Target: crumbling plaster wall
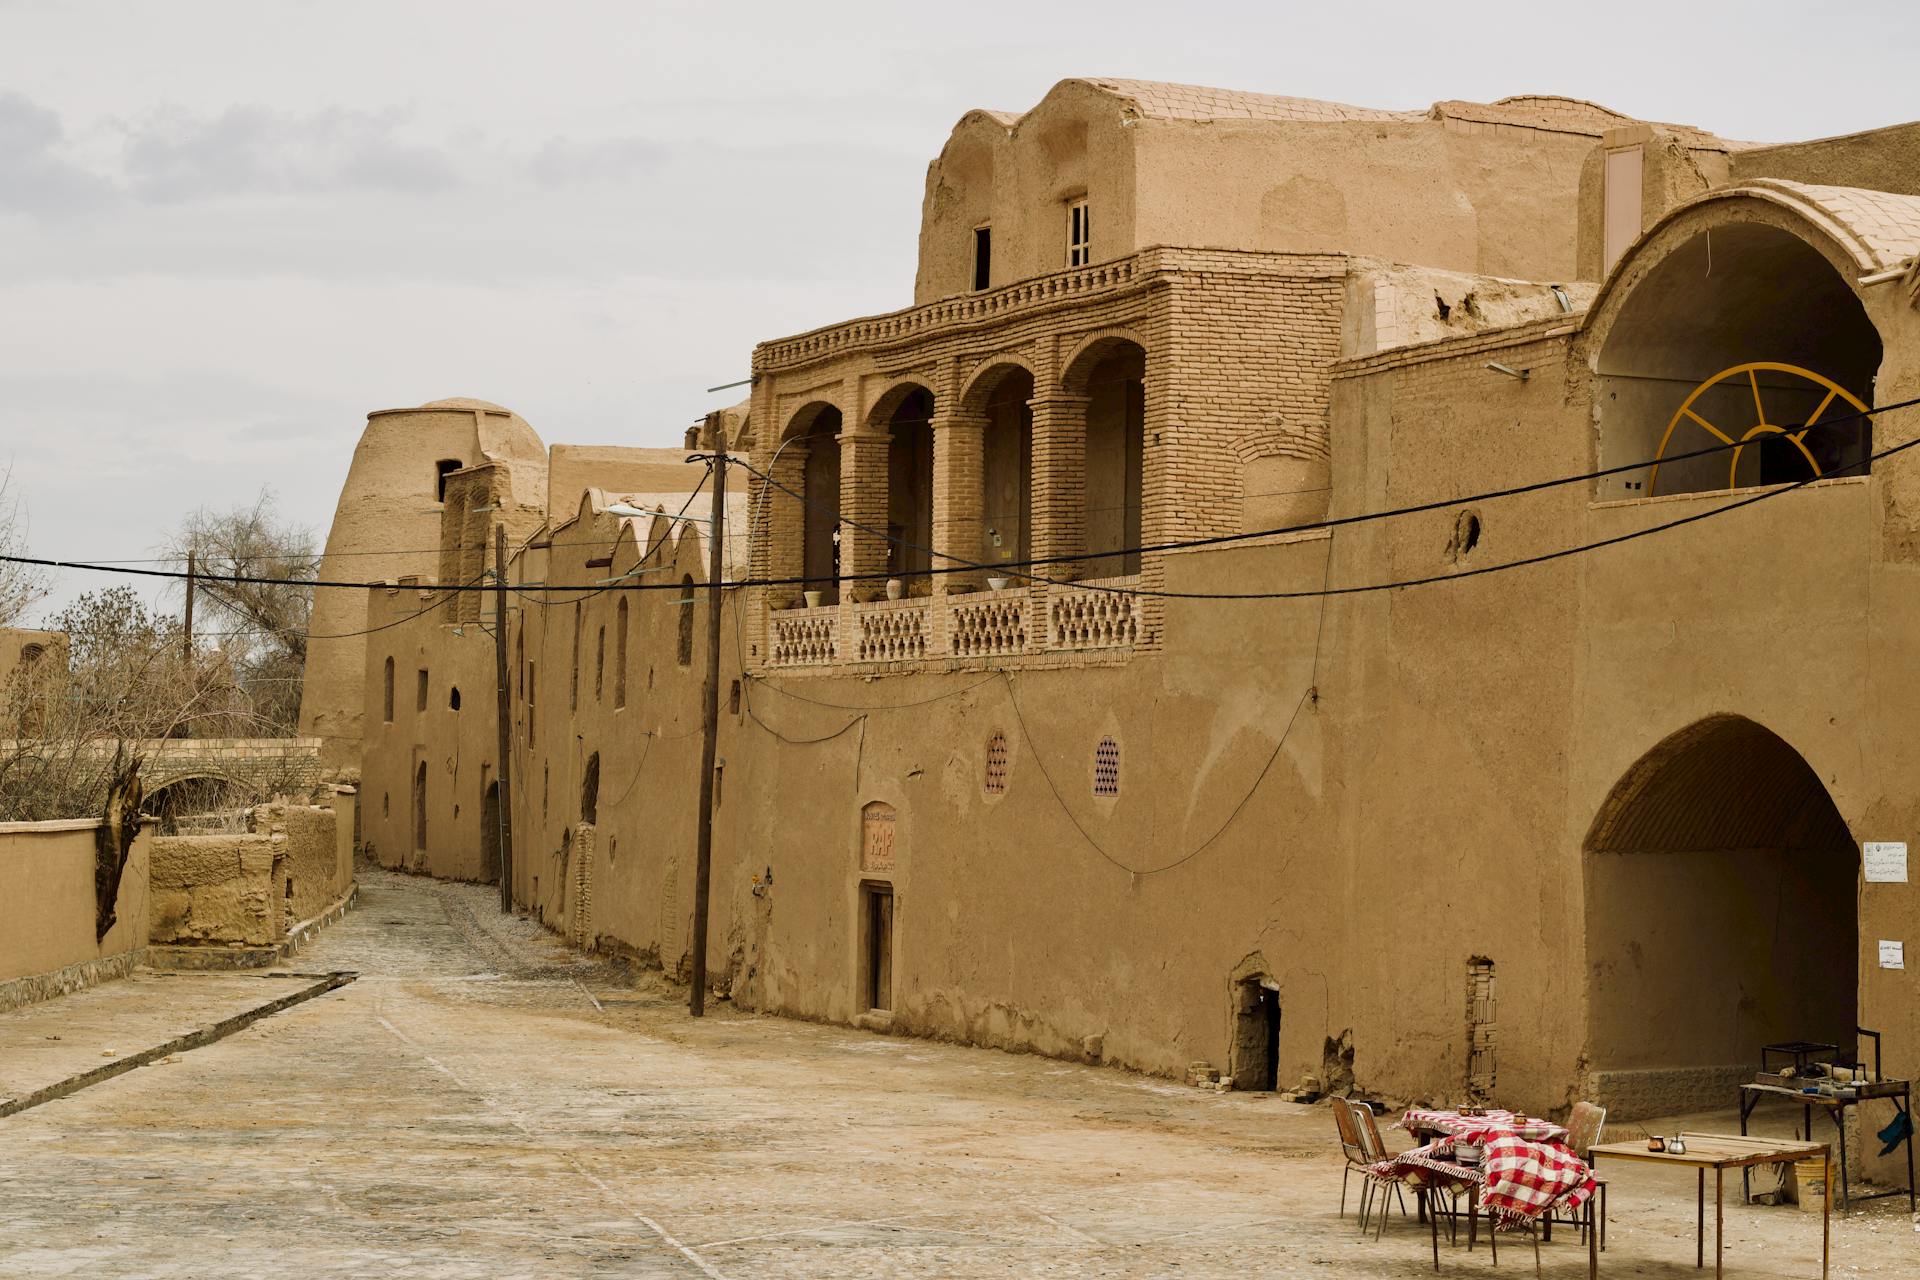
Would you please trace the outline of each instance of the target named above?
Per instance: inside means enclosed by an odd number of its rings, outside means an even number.
[[[252,833],[159,837],[153,841],[151,940],[157,944],[192,944],[267,947],[283,942],[288,924],[284,872],[288,841],[285,834]]]

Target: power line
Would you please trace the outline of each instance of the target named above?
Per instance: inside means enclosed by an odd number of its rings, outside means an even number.
[[[1219,535],[1085,553],[994,563],[972,561],[900,538],[887,531],[860,524],[822,506],[747,463],[739,463],[768,484],[813,510],[832,515],[841,523],[892,544],[952,562],[948,567],[841,575],[841,582],[927,577],[983,570],[1015,577],[1045,585],[1075,585],[1078,589],[1162,598],[1209,599],[1254,599],[1295,598],[1299,595],[1178,593],[1086,583],[1067,583],[1017,571],[1023,568],[1101,560],[1234,543],[1341,527],[1513,497],[1756,445],[1754,440],[1718,444],[1691,451],[1465,496],[1263,530]],[[1920,404],[1920,396],[1873,409],[1830,418],[1803,428],[1802,432],[1829,428]],[[1382,590],[1466,576],[1454,574],[1342,591]],[[769,580],[753,585],[789,585],[801,580]],[[1814,476],[1788,487],[1796,488],[1828,476]],[[1841,472],[1863,464],[1857,462],[1841,468]],[[1536,561],[1521,561],[1505,567],[1516,567]],[[1870,463],[1882,454],[1863,460]]]
[[[994,565],[968,561],[944,552],[929,552],[958,563],[951,567],[841,576],[841,582],[932,576],[978,570],[991,571],[1197,548],[1342,527],[1512,497],[1650,467],[1650,460],[1471,495],[1270,529]],[[1061,582],[1017,573],[1013,575],[1044,584],[1156,598],[1210,600],[1274,600],[1383,591],[1457,580],[1532,565],[1625,542],[1718,515],[1860,468],[1905,450],[1919,439],[1875,453],[1841,468],[1833,475],[1811,477],[1767,490],[1747,499],[1648,529],[1511,562],[1426,577],[1305,592],[1227,593],[1173,592],[1090,583]],[[179,572],[0,554],[0,561],[44,567],[85,570],[177,580],[189,576]],[[202,574],[201,580],[338,589],[393,588],[396,583],[286,579]],[[593,590],[579,599],[612,591],[682,591],[682,583],[653,584],[617,582]],[[1920,404],[1919,397],[1816,424],[1808,429],[1819,429]],[[721,584],[728,587],[804,586],[818,579],[802,578],[748,578]],[[1719,445],[1662,458],[1663,464],[1723,451],[1737,445]],[[487,584],[450,584],[425,589],[448,593],[492,590]],[[512,589],[525,596],[540,590],[581,589],[567,585],[517,584]],[[738,463],[805,504],[806,500],[747,464]],[[845,524],[891,542],[904,541],[843,519]]]

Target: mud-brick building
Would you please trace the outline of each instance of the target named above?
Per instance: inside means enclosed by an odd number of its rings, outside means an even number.
[[[1914,410],[1861,415],[1920,394],[1918,127],[1769,148],[1542,96],[1394,113],[1172,85],[1068,80],[1027,114],[969,113],[928,172],[914,306],[760,344],[748,412],[716,419],[698,444],[731,450],[747,533],[725,601],[711,969],[738,1001],[765,1010],[1178,1073],[1204,1060],[1251,1089],[1322,1073],[1398,1097],[1481,1095],[1540,1109],[1595,1095],[1630,1114],[1726,1104],[1765,1041],[1885,1032],[1889,1071],[1920,1067],[1920,1016],[1904,971],[1878,967],[1878,941],[1920,932],[1911,886],[1863,879],[1858,843],[1912,839],[1912,511]],[[698,662],[706,631],[701,527],[630,485],[592,482],[517,540],[512,611],[514,898],[586,942],[685,964],[696,802]],[[424,753],[428,782],[424,870],[475,876],[486,746],[460,747],[459,794],[435,792],[452,728],[431,680],[421,714],[368,737],[365,809],[409,797]],[[437,669],[454,640],[402,593],[374,601],[363,677],[374,722],[384,663]]]

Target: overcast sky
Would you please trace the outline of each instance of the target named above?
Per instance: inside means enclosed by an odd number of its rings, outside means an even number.
[[[29,503],[34,550],[61,558],[141,558],[193,507],[245,504],[267,485],[289,517],[324,532],[366,410],[470,394],[513,407],[549,442],[672,445],[690,419],[739,395],[707,396],[702,388],[745,376],[754,341],[910,303],[923,171],[960,115],[974,106],[1022,110],[1072,74],[1173,80],[1398,108],[1535,91],[1586,97],[1640,117],[1694,123],[1734,138],[1793,141],[1920,118],[1920,3],[1343,4],[1253,3],[961,4],[306,2],[0,0],[0,449]],[[102,582],[69,572],[54,603]]]

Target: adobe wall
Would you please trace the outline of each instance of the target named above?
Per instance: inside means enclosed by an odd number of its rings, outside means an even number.
[[[95,882],[97,819],[0,824],[0,1011],[55,996],[125,974],[143,959],[148,945],[148,867],[153,841],[151,825],[143,824],[132,845],[116,899],[114,924],[103,938],[97,937]]]
[[[496,692],[494,639],[478,625],[449,628],[440,616],[449,605],[421,613],[439,598],[435,591],[396,586],[371,593],[364,626],[377,629],[365,650],[368,703],[357,803],[364,854],[382,867],[469,881],[492,878],[478,834],[480,816],[496,765]],[[414,790],[421,765],[426,765],[426,844],[415,840]],[[386,659],[394,659],[393,716],[388,722],[383,708]],[[428,672],[424,707],[418,695],[420,671]]]
[[[1134,233],[1138,243],[1218,246],[1295,253],[1341,252],[1463,272],[1563,283],[1582,278],[1573,254],[1580,172],[1593,140],[1581,135],[1487,128],[1471,134],[1423,120],[1299,124],[1141,121],[1136,128]]]
[[[337,505],[320,568],[320,580],[361,582],[433,575],[440,560],[443,504],[439,500],[438,460],[449,460],[467,468],[491,458],[527,475],[528,500],[537,505],[544,490],[545,450],[538,437],[516,414],[481,401],[458,399],[407,409],[370,412]],[[321,588],[315,592],[300,719],[300,735],[321,737],[323,764],[335,771],[359,764],[366,641],[360,633],[366,613],[366,591],[356,588]]]
[[[284,940],[288,921],[284,886],[286,837],[252,832],[215,835],[157,837],[153,844],[151,938],[155,944],[272,947]]]

